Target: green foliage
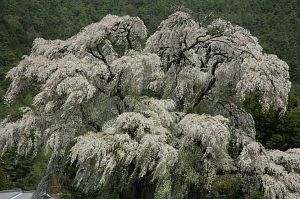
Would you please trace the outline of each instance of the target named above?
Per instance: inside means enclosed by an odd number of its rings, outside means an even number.
[[[17,154],[17,150],[14,148],[3,155],[0,159],[0,190],[9,189],[15,189],[20,188],[24,190],[34,190],[41,179],[42,178],[47,167],[48,157],[45,156],[43,152],[35,156],[31,153],[26,156],[21,156]]]
[[[213,186],[213,190],[217,192],[220,195],[225,195],[230,198],[234,198],[238,199],[239,198],[243,198],[242,189],[242,184],[240,179],[238,178],[234,178],[229,176],[229,177],[225,179],[214,183]]]
[[[212,193],[213,197],[211,198],[221,198],[240,199],[245,198],[246,193],[247,194],[249,198],[257,199],[261,199],[265,198],[263,192],[259,190],[255,183],[250,180],[249,183],[244,184],[245,180],[242,180],[241,176],[231,175],[224,175],[226,176],[222,176],[215,181],[212,186]]]
[[[279,115],[279,111],[275,111],[275,110],[271,108],[267,111],[263,109],[259,103],[260,97],[261,95],[258,93],[254,93],[254,94],[247,96],[244,102],[244,106],[247,111],[252,115],[255,121],[256,133],[256,139],[262,143],[265,147],[273,149],[287,150],[289,148],[295,148],[300,147],[300,108],[298,104],[298,99],[291,95],[289,95],[287,112],[283,116]]]
[[[173,186],[176,191],[177,189],[179,193],[183,191],[181,189],[188,187],[187,198],[196,198],[200,195],[202,196],[207,195],[208,191],[205,187],[207,179],[207,174],[203,166],[203,161],[199,158],[194,157],[203,157],[203,151],[201,150],[201,146],[195,145],[193,146],[189,146],[188,150],[181,150],[178,157],[179,161],[178,164],[173,172],[172,177],[177,179],[173,181],[176,182]],[[180,195],[176,197],[176,198],[180,198]]]
[[[4,118],[9,115],[12,120],[16,120],[20,118],[22,115],[22,111],[21,113],[20,107],[32,107],[33,96],[35,96],[36,92],[36,90],[26,90],[21,93],[20,94],[17,98],[17,99],[12,102],[8,104],[4,102],[4,96],[5,92],[0,88],[0,120]]]

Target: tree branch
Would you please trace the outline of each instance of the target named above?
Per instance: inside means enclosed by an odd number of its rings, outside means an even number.
[[[93,56],[98,59],[102,60],[103,61],[102,59],[103,58],[95,54],[91,48],[89,48],[89,51],[92,55]]]
[[[189,113],[200,103],[205,95],[207,95],[208,91],[211,90],[214,85],[216,81],[215,72],[218,65],[218,64],[222,63],[219,61],[217,61],[212,65],[210,73],[211,77],[209,79],[205,84],[205,85],[197,94],[192,104],[192,106],[186,111]]]
[[[126,38],[130,49],[133,49],[133,47],[130,37],[130,33],[133,26],[131,26],[127,31],[127,33]]]
[[[100,44],[97,44],[96,47],[98,54],[98,55],[95,54],[91,48],[89,48],[89,51],[92,55],[93,56],[98,59],[102,60],[105,64],[106,65],[109,72],[110,76],[108,79],[108,81],[111,81],[114,77],[115,76],[112,71],[110,66],[107,62],[106,58],[105,57],[101,51],[99,47]]]
[[[100,49],[99,48],[99,44],[97,44],[96,48],[98,53],[100,56],[102,61],[106,64],[107,64],[107,61],[105,57],[102,53]]]

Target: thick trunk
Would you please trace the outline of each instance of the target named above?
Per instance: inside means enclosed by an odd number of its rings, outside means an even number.
[[[49,180],[53,173],[49,171],[50,168],[48,167],[46,175],[45,175],[39,183],[34,193],[31,198],[32,199],[39,199],[43,198],[41,196],[47,192],[48,184],[49,184]]]
[[[48,186],[51,179],[54,175],[58,175],[64,170],[67,160],[64,158],[60,158],[62,157],[54,154],[53,154],[50,160],[48,165],[47,170],[44,176],[39,183],[31,199],[41,199],[42,197],[42,195],[46,194],[48,190]]]

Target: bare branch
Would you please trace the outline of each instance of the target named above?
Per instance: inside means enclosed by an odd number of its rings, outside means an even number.
[[[131,26],[127,31],[126,38],[130,49],[133,49],[132,40],[131,42],[130,36],[131,30],[133,26]]]

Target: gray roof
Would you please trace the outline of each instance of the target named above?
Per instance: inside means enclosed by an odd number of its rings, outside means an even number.
[[[0,191],[0,198],[3,199],[9,199],[19,194],[21,192],[14,190],[9,190],[5,191]]]
[[[33,194],[33,191],[29,191],[15,190],[7,190],[3,191],[0,191],[0,199],[30,199]],[[49,199],[53,199],[52,197]]]

